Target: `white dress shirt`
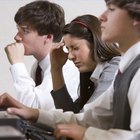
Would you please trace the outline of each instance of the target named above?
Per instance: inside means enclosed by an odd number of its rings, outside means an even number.
[[[52,89],[52,81],[50,69],[50,59],[49,54],[47,57],[42,60],[39,64],[43,71],[42,72],[43,79],[42,84],[36,87],[33,78],[34,80],[35,69],[33,68],[32,74],[33,80],[31,77],[28,73],[24,63],[19,63],[13,64],[10,68],[11,73],[13,78],[14,83],[14,87],[16,91],[17,95],[17,99],[24,104],[30,107],[38,108],[42,109],[47,110],[54,108],[54,104],[53,99],[50,93]],[[64,66],[63,67],[64,78],[67,85],[68,90],[71,95],[74,101],[77,97],[77,94],[75,94],[77,91],[79,83],[79,73],[78,69],[74,66],[73,62],[68,60]],[[34,66],[35,68],[36,66],[37,62]]]
[[[113,112],[112,111],[113,94],[114,92],[113,84],[109,87],[107,91],[105,92],[96,100],[88,105],[88,109],[84,113],[74,114],[71,112],[66,112],[64,114],[62,110],[56,110],[48,111],[48,112],[40,110],[39,119],[38,117],[38,122],[46,124],[55,127],[56,124],[61,123],[69,123],[71,122],[80,124],[83,126],[87,127],[87,129],[84,135],[83,140],[135,140],[133,139],[137,140],[139,139],[136,139],[137,135],[137,133],[140,133],[140,69],[138,69],[130,84],[130,86],[128,92],[128,99],[131,111],[130,119],[130,131],[119,129],[112,129],[111,127],[111,123],[109,118],[112,117]],[[129,49],[122,57],[119,66],[121,73],[123,73],[134,59],[136,58],[136,56],[140,54],[140,42],[138,42]]]

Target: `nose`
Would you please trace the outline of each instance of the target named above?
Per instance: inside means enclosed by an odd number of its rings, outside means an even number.
[[[19,34],[18,32],[14,38],[16,42],[21,42],[22,40],[22,38]]]
[[[68,53],[68,59],[70,60],[74,60],[75,57],[74,56],[72,52],[70,50]]]
[[[99,17],[99,19],[101,23],[105,21],[106,21],[106,11],[102,13]]]

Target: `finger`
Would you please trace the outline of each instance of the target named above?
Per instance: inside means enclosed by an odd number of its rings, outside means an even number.
[[[5,107],[12,107],[10,106],[17,107],[23,107],[23,105],[16,100],[7,93],[5,93],[0,97],[0,101],[2,105],[5,105]]]
[[[16,115],[22,118],[22,113],[20,109],[9,107],[11,108],[7,108],[7,112],[12,115]]]
[[[5,102],[5,98],[4,95],[1,95],[0,98],[0,106],[3,107]]]
[[[38,118],[39,113],[38,109],[28,108],[30,107],[20,108],[11,107],[7,109],[7,113],[14,115],[16,115],[23,119],[34,122],[36,122]]]
[[[64,42],[60,42],[58,43],[53,43],[52,47],[54,48],[58,48],[56,49],[63,47],[65,45]]]
[[[64,37],[62,37],[60,42],[63,42],[64,44]]]
[[[12,115],[16,115],[20,117],[20,118],[27,119],[28,118],[23,110],[23,109],[16,108],[12,107],[8,108],[7,107],[7,112]]]
[[[61,129],[57,130],[59,129],[57,129],[54,134],[57,139],[58,137],[58,139],[62,137],[67,137],[72,138],[72,136],[70,132],[70,129],[65,129],[67,128],[63,129],[65,128]]]
[[[16,43],[15,42],[13,43],[9,44],[5,47],[5,51],[8,55],[9,52],[9,49],[14,46],[15,46]]]
[[[59,138],[63,136],[66,136],[65,133],[66,135],[68,130],[69,132],[69,126],[64,124],[60,124],[58,125],[57,125],[54,133],[57,138]]]
[[[21,43],[15,43],[15,46],[18,47],[23,47],[25,46]]]

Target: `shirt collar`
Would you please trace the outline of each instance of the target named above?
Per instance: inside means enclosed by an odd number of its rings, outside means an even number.
[[[39,66],[41,67],[43,71],[47,71],[46,70],[50,65],[50,57],[49,53],[46,57],[39,62]]]
[[[97,65],[92,74],[90,78],[90,80],[94,82],[99,79],[100,76],[103,70],[105,63],[101,63],[103,64],[97,64]]]
[[[131,63],[140,53],[140,41],[138,42],[131,47],[123,54],[122,55],[121,60],[119,64],[119,68],[122,74],[124,72]]]

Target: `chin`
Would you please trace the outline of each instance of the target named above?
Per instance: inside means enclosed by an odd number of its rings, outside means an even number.
[[[113,40],[110,36],[104,35],[102,35],[101,38],[104,42],[109,43],[110,43],[114,42],[114,38]]]
[[[115,41],[111,41],[111,39],[107,38],[102,38],[103,41],[107,43],[111,43]]]
[[[107,42],[109,39],[109,37],[104,33],[102,33],[101,38],[103,41]]]
[[[86,70],[83,69],[78,71],[81,73],[85,73],[90,71]]]
[[[81,69],[79,69],[80,74],[81,73],[84,73],[85,71]]]

